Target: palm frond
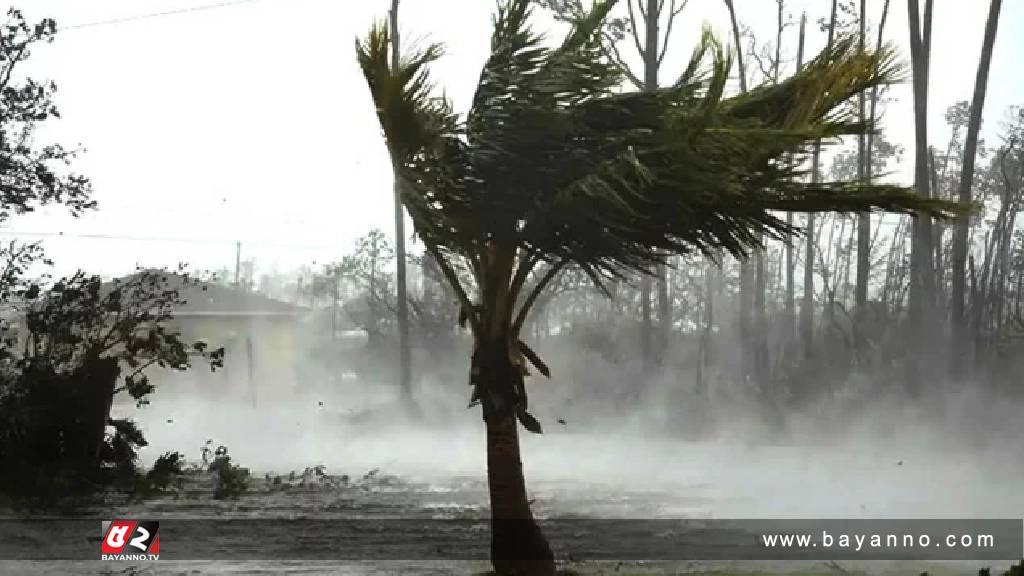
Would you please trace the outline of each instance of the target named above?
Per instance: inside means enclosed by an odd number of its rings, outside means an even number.
[[[429,77],[428,66],[442,56],[443,50],[441,44],[433,44],[422,50],[406,54],[399,61],[397,67],[392,66],[390,33],[385,22],[378,22],[373,25],[364,40],[356,39],[357,60],[367,81],[390,152],[398,159],[403,160],[435,142],[439,134],[452,128],[454,117],[447,100],[432,96],[434,87]]]

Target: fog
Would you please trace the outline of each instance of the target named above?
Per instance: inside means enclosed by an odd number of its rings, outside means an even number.
[[[754,403],[733,390],[711,390],[706,398],[694,393],[691,374],[665,374],[633,404],[623,404],[612,392],[629,392],[628,368],[598,360],[586,350],[563,350],[551,358],[553,378],[530,377],[532,408],[546,429],[542,436],[522,432],[523,462],[529,488],[551,513],[585,513],[605,517],[790,518],[887,518],[1012,517],[1024,515],[1024,497],[1019,480],[1024,469],[1020,402],[997,401],[969,386],[960,392],[931,393],[912,401],[902,395],[859,397],[852,382],[832,397],[786,414],[782,425],[767,422]],[[168,377],[147,407],[120,406],[119,410],[138,418],[151,445],[141,454],[148,462],[164,451],[179,450],[194,458],[207,438],[228,447],[233,458],[257,474],[284,474],[323,464],[330,473],[357,476],[374,469],[411,481],[443,486],[465,479],[485,480],[485,439],[479,408],[465,409],[469,388],[458,372],[468,372],[466,354],[452,353],[446,380],[422,374],[414,393],[421,415],[412,419],[399,408],[393,383],[351,376],[296,389],[263,390],[255,406],[241,384],[215,396],[188,388],[183,376]]]

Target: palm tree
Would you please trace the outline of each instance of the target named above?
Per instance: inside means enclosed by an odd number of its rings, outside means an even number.
[[[722,250],[743,258],[765,238],[781,239],[797,231],[774,211],[857,211],[875,209],[949,216],[950,204],[922,198],[901,187],[838,182],[804,183],[802,163],[814,141],[869,130],[840,106],[864,90],[891,80],[900,71],[889,48],[873,53],[860,53],[853,38],[840,39],[793,77],[728,99],[723,93],[733,57],[706,31],[686,68],[676,82],[651,91],[624,91],[622,71],[604,57],[599,33],[614,1],[600,1],[576,20],[561,43],[551,48],[529,26],[529,0],[504,0],[496,13],[491,48],[469,113],[461,119],[445,99],[434,96],[427,66],[442,55],[438,44],[404,56],[396,67],[390,64],[388,27],[377,23],[355,47],[390,151],[403,179],[402,194],[418,234],[458,297],[475,343],[470,362],[471,405],[481,405],[485,424],[492,524],[492,559],[497,573],[554,574],[551,551],[531,515],[521,464],[517,422],[531,433],[542,428],[529,411],[524,381],[529,365],[549,377],[548,367],[519,336],[532,306],[556,276],[569,265],[584,271],[596,285],[637,272],[648,274],[670,255],[698,251],[711,258]]]

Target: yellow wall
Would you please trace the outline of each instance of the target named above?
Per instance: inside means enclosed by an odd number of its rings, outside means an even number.
[[[291,396],[296,386],[295,375],[299,356],[297,348],[296,320],[286,317],[211,317],[180,317],[176,321],[186,342],[202,339],[213,349],[223,346],[225,350],[224,368],[215,373],[197,365],[190,373],[196,386],[211,389],[201,394],[221,398],[228,398],[254,402]],[[252,340],[252,377],[250,381],[249,353],[246,337]]]

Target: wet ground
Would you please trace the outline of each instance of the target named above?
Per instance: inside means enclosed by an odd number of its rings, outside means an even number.
[[[978,446],[932,435],[901,434],[884,441],[867,437],[838,442],[781,445],[750,438],[720,437],[697,442],[653,436],[627,426],[610,434],[575,430],[572,424],[550,426],[547,434],[523,438],[524,468],[538,517],[645,518],[1024,518],[1023,455],[1020,446]],[[450,420],[428,426],[397,426],[391,417],[368,418],[356,410],[339,411],[321,403],[281,404],[274,410],[165,401],[147,409],[142,420],[151,445],[142,456],[150,461],[165,450],[181,450],[193,461],[208,438],[227,446],[235,461],[252,470],[252,488],[236,500],[214,501],[209,481],[198,479],[167,496],[139,504],[112,505],[92,511],[96,516],[161,520],[205,518],[487,518],[483,436],[475,413],[454,413]],[[0,574],[473,574],[487,572],[488,562],[221,561],[183,562],[164,560],[148,564],[117,564],[94,562],[0,562]],[[562,567],[579,574],[837,574],[865,572],[883,574],[977,574],[978,563],[876,563],[580,562],[561,554]]]
[[[102,506],[87,512],[98,517],[160,519],[165,526],[177,520],[210,519],[349,519],[353,518],[454,519],[486,518],[486,487],[480,478],[453,478],[446,482],[412,481],[373,470],[360,476],[343,478],[310,468],[293,474],[254,476],[249,491],[235,500],[212,500],[212,478],[195,475],[168,495],[142,503]],[[413,574],[417,575],[484,574],[490,569],[487,561],[390,561],[293,561],[274,560],[188,561],[168,560],[166,552],[176,546],[164,529],[163,560],[148,563],[72,562],[0,562],[0,574],[53,575],[78,574],[117,575],[178,574],[184,575],[271,574],[303,575],[324,574]],[[955,563],[837,562],[722,562],[578,561],[562,546],[555,546],[560,565],[568,575],[631,574],[643,575],[686,574],[728,575],[733,574],[922,574],[977,574],[978,562]],[[715,505],[711,499],[662,491],[630,491],[608,485],[543,481],[534,483],[534,506],[539,517],[634,517],[678,516],[683,510],[705,515]],[[285,531],[263,530],[258,537],[259,545],[273,547],[275,533],[282,542],[290,542]],[[382,544],[394,538],[381,535]],[[99,541],[97,520],[96,551]]]

